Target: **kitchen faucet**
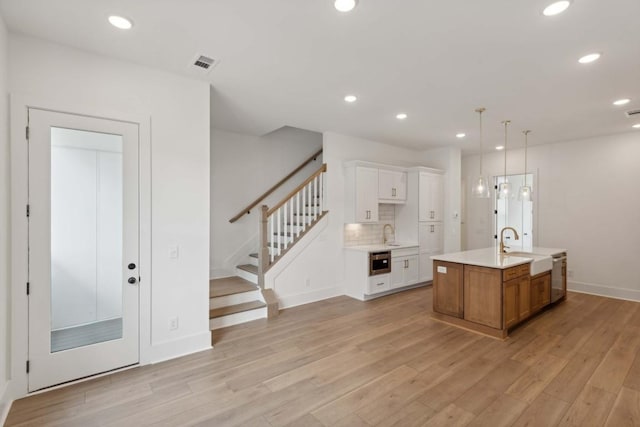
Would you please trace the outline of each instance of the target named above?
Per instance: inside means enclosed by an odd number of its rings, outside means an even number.
[[[386,231],[387,227],[389,227],[390,228],[393,235],[394,242],[395,240],[395,231],[394,227],[390,224],[385,224],[383,227],[383,243],[387,244]]]
[[[500,235],[500,244],[499,252],[502,253],[506,253],[506,249],[510,247],[504,245],[504,232],[507,230],[512,230],[514,234],[515,238],[515,240],[519,240],[519,236],[515,228],[511,227],[505,227],[501,230]]]

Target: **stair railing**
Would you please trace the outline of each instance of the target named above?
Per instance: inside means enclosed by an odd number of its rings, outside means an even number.
[[[236,215],[229,220],[230,223],[234,223],[239,219],[246,214],[249,214],[251,210],[285,183],[294,176],[308,164],[317,159],[317,157],[321,155],[324,149],[321,149],[315,153],[305,160],[303,162],[287,175],[243,209],[239,211]]]
[[[263,288],[264,273],[270,268],[308,231],[326,214],[324,196],[326,164],[323,164],[320,168],[278,203],[271,208],[265,205],[262,206],[260,228],[259,272],[258,276],[259,284]]]

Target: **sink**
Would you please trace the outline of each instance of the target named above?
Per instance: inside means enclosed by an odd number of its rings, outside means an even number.
[[[533,260],[530,264],[530,275],[533,276],[551,270],[553,265],[551,256],[538,255],[526,252],[508,252],[506,255],[528,258]]]

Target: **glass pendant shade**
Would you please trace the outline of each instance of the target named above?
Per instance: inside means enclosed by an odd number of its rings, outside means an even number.
[[[510,198],[512,194],[512,191],[511,184],[507,181],[500,183],[498,187],[498,199],[505,199]]]
[[[482,170],[483,155],[482,144],[483,141],[482,114],[486,109],[483,107],[479,107],[474,111],[478,113],[479,117],[480,155],[479,163],[480,169],[479,174],[473,182],[471,187],[472,195],[477,198],[490,198],[490,193],[489,182],[487,178],[483,175]]]
[[[473,182],[472,188],[472,192],[473,196],[481,198],[486,198],[490,197],[490,191],[487,178],[483,176],[478,176]]]
[[[528,135],[531,131],[526,129],[523,133],[525,137],[525,146],[524,161],[525,165],[524,170],[524,184],[520,188],[518,194],[518,201],[532,201],[532,187],[527,185],[527,165],[528,139]]]
[[[518,200],[521,201],[531,201],[532,199],[532,190],[530,186],[524,185],[520,187],[518,194]]]

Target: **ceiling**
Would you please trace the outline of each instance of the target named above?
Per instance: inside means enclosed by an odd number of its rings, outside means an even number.
[[[262,135],[286,125],[320,132],[331,131],[413,148],[453,145],[468,153],[478,151],[477,107],[485,106],[485,139],[491,147],[503,141],[501,120],[512,119],[510,147],[523,145],[522,129],[531,129],[530,144],[535,144],[634,131],[630,126],[640,121],[627,118],[622,112],[640,106],[640,0],[575,0],[564,14],[547,18],[540,12],[552,0],[439,0],[360,0],[358,7],[347,14],[336,11],[331,0],[0,0],[0,12],[12,32],[27,34],[90,51],[209,81],[212,86],[212,126],[225,130]],[[208,75],[200,75],[188,67],[198,53],[221,61]],[[125,32],[111,27],[105,18],[112,13],[132,18],[135,28]],[[576,59],[595,50],[604,54],[599,61],[584,66]],[[631,97],[632,103],[622,107],[612,107],[613,100]],[[342,101],[347,93],[359,96],[353,105]],[[394,118],[399,111],[409,114],[404,122]],[[460,141],[454,135],[464,131],[468,136]]]

